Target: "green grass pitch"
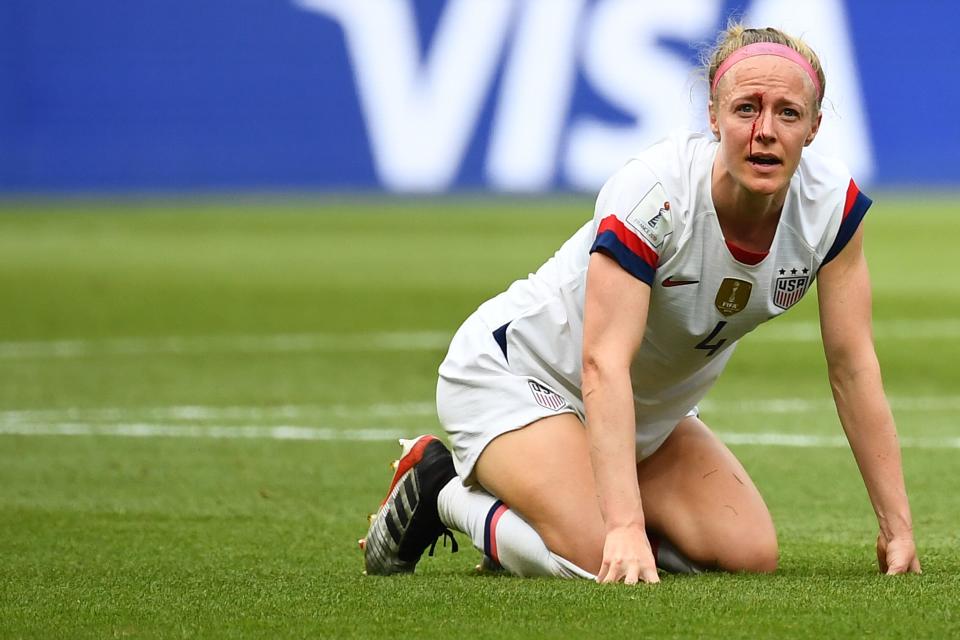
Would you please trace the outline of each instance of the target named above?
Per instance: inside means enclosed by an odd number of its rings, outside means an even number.
[[[479,303],[536,267],[592,213],[589,200],[318,200],[314,201],[1,203],[0,219],[0,638],[280,637],[381,638],[518,637],[957,637],[960,632],[960,423],[960,291],[956,263],[960,210],[957,200],[880,196],[868,217],[867,250],[874,284],[875,336],[901,436],[924,575],[888,578],[876,574],[874,555],[875,519],[830,402],[816,323],[815,296],[746,339],[703,408],[705,420],[728,441],[757,482],[777,521],[782,568],[773,576],[667,577],[655,588],[475,575],[479,555],[462,535],[456,556],[441,548],[410,577],[365,578],[356,541],[388,484],[396,436],[439,430],[432,406],[436,372],[448,336]]]

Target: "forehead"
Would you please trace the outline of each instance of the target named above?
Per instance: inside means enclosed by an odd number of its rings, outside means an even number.
[[[815,98],[814,94],[816,90],[812,81],[799,65],[782,57],[770,55],[760,55],[747,58],[733,65],[722,77],[716,89],[720,100],[744,93],[756,92],[771,93],[805,103],[811,103]]]

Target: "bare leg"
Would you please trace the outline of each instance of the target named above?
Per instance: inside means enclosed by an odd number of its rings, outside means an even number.
[[[656,453],[638,464],[638,477],[647,526],[665,536],[688,558],[700,565],[730,571],[769,572],[776,570],[778,552],[776,535],[770,514],[759,492],[741,464],[723,443],[696,417],[683,420]]]
[[[604,529],[596,493],[585,428],[574,414],[560,414],[536,422],[521,429],[501,435],[490,443],[481,455],[476,466],[477,479],[486,490],[506,503],[537,531],[550,551],[594,574],[600,569],[604,536]]]
[[[730,571],[769,572],[776,569],[778,551],[775,531],[768,509],[746,471],[724,444],[697,418],[685,418],[656,453],[638,464],[638,474],[647,526],[667,538],[685,556],[700,566]],[[595,574],[602,558],[604,531],[589,457],[586,431],[574,415],[564,414],[548,418],[495,439],[481,456],[477,466],[477,479],[489,492],[505,501],[539,533],[549,550]]]

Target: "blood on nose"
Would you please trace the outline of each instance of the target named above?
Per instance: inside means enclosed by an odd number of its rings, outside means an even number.
[[[751,133],[749,147],[749,155],[753,156],[752,148],[757,127],[761,124],[764,113],[763,108],[763,93],[756,93],[755,96],[758,102],[758,110],[759,112],[757,116],[754,120],[751,127]]]

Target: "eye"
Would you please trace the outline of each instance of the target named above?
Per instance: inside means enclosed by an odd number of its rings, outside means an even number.
[[[795,109],[787,107],[788,108],[784,108],[782,112],[783,116],[789,119],[799,119],[800,115],[799,111]]]
[[[753,104],[749,103],[741,103],[735,107],[735,113],[753,114],[757,112]]]

